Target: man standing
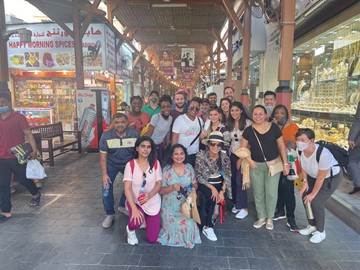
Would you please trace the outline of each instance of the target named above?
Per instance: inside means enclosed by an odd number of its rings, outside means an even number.
[[[116,177],[119,172],[123,174],[127,162],[134,158],[134,149],[135,143],[139,135],[135,129],[128,127],[128,121],[127,116],[121,113],[116,113],[112,119],[112,128],[103,134],[100,140],[100,162],[102,174],[102,185],[104,190],[108,184],[109,186],[109,192],[103,192],[102,197],[103,204],[106,216],[102,224],[102,228],[110,228],[114,221],[114,206],[113,185]],[[125,206],[125,197],[123,193],[120,202],[120,206]]]
[[[37,156],[37,150],[35,140],[32,134],[25,116],[12,110],[11,105],[11,94],[9,91],[1,89],[0,92],[0,207],[1,211],[0,216],[0,221],[4,221],[11,217],[11,198],[10,200],[11,193],[10,188],[11,176],[13,173],[15,177],[32,195],[30,206],[34,207],[39,205],[41,195],[33,181],[26,178],[26,164],[21,165],[15,156],[9,153],[9,149],[17,145],[24,143],[26,139],[30,144],[33,150],[28,159],[35,159]]]
[[[207,96],[210,106],[210,108],[215,108],[219,107],[217,105],[217,94],[214,92],[212,92],[207,95]]]
[[[224,88],[224,93],[223,91],[224,97],[224,98],[228,98],[231,102],[231,104],[234,100],[234,88],[233,88],[229,86],[228,86]]]
[[[185,96],[184,92],[177,92],[174,96],[174,98],[175,108],[171,110],[170,114],[172,117],[174,122],[178,116],[185,113]]]
[[[159,92],[155,90],[154,90],[150,92],[149,99],[149,104],[146,105],[142,107],[141,111],[149,114],[150,118],[154,115],[161,112],[161,110],[158,104],[159,100]]]
[[[195,96],[191,101],[188,110],[187,114],[180,115],[175,121],[173,126],[172,133],[172,145],[178,143],[183,145],[187,149],[188,157],[188,161],[194,168],[195,164],[195,158],[196,154],[199,150],[199,140],[203,125],[203,121],[196,115],[200,110],[201,99]]]
[[[351,195],[360,192],[360,169],[359,165],[360,157],[360,101],[358,104],[356,113],[353,120],[352,126],[350,130],[348,138],[349,150],[349,160],[348,169],[351,175],[354,185],[354,189],[350,192],[348,193]]]
[[[271,120],[271,115],[276,104],[276,93],[272,91],[266,91],[264,94],[264,103],[267,113],[269,120]]]

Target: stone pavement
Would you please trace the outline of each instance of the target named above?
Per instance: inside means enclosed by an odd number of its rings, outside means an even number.
[[[0,269],[38,269],[52,270],[97,269],[104,270],[113,269],[126,270],[144,269],[148,270],[161,269],[307,269],[360,269],[360,236],[327,210],[326,225],[327,240],[317,245],[309,243],[308,238],[296,233],[292,233],[287,229],[285,221],[275,221],[275,229],[269,232],[263,227],[257,230],[251,226],[255,219],[254,205],[250,207],[250,215],[243,221],[235,219],[233,214],[229,213],[225,224],[216,224],[215,231],[218,236],[218,242],[211,242],[202,237],[204,243],[192,249],[164,247],[158,244],[151,245],[144,242],[144,231],[137,232],[140,244],[134,247],[127,244],[125,228],[127,221],[127,216],[117,212],[114,226],[107,230],[101,228],[101,223],[104,217],[101,199],[100,182],[100,170],[98,154],[83,154],[69,153],[57,158],[55,168],[46,167],[48,178],[43,185],[43,199],[40,207],[32,210],[26,205],[31,198],[21,186],[12,197],[14,207],[12,218],[0,224]],[[305,212],[298,202],[296,213],[298,225],[302,227],[306,225]],[[116,186],[116,197],[118,200],[122,186],[119,180]]]

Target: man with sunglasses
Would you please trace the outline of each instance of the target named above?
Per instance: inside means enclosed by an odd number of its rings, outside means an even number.
[[[203,128],[203,120],[196,116],[200,110],[201,99],[195,96],[191,101],[187,113],[179,116],[175,121],[173,125],[172,134],[172,145],[179,143],[183,145],[187,150],[189,156],[187,162],[191,164],[194,168],[195,164],[195,156],[199,149],[199,141],[201,132]]]

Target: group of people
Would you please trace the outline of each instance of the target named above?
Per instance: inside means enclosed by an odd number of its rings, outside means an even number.
[[[212,241],[216,241],[214,209],[228,197],[233,203],[232,211],[237,219],[245,219],[248,215],[248,189],[251,185],[254,195],[257,219],[252,226],[258,229],[265,225],[268,230],[274,230],[274,220],[287,219],[287,225],[291,231],[306,235],[312,235],[310,239],[311,243],[319,243],[325,239],[325,202],[338,187],[342,179],[342,172],[331,152],[315,143],[315,133],[310,129],[299,129],[290,119],[288,109],[280,104],[276,106],[276,94],[268,90],[264,95],[264,105],[255,105],[250,113],[244,105],[234,99],[234,88],[226,87],[218,107],[216,93],[210,93],[207,97],[202,99],[195,97],[188,101],[186,92],[177,92],[173,98],[166,95],[161,97],[157,91],[152,91],[149,96],[149,103],[144,106],[141,96],[133,96],[130,101],[130,110],[125,113],[116,113],[112,119],[111,128],[102,135],[99,145],[102,176],[102,199],[106,216],[102,224],[102,228],[110,228],[114,222],[115,211],[114,206],[113,185],[118,174],[123,175],[124,191],[120,200],[118,209],[129,216],[127,227],[127,240],[130,245],[139,244],[135,231],[139,228],[145,228],[147,240],[151,243],[158,242],[164,245],[192,248],[196,244],[201,243],[200,232]],[[18,164],[16,158],[7,152],[9,148],[28,140],[33,148],[30,158],[35,158],[36,146],[25,118],[11,109],[11,98],[9,94],[0,93],[0,186],[1,208],[0,221],[11,218],[10,181],[12,172],[33,196],[31,206],[39,205],[41,195],[33,182],[26,179],[25,166]],[[291,148],[296,148],[302,169],[303,183],[300,193],[305,203],[311,203],[314,217],[309,218],[309,226],[300,231],[295,221],[295,206],[294,183],[287,177],[290,168],[286,150]],[[201,217],[197,224],[193,216],[184,215],[182,205],[189,200],[191,194],[197,194],[199,200],[196,207]],[[318,160],[317,151],[321,152]]]
[[[115,114],[113,118],[112,129],[105,133],[100,140],[100,148],[103,188],[109,187],[111,193],[103,198],[106,215],[102,225],[105,229],[111,227],[114,221],[114,199],[112,193],[112,187],[118,172],[123,173],[124,191],[118,209],[130,216],[126,229],[129,244],[134,245],[139,243],[134,230],[145,226],[147,240],[152,243],[157,241],[165,245],[191,247],[201,242],[200,233],[204,234],[210,241],[216,241],[214,209],[227,197],[234,203],[232,211],[239,220],[248,217],[248,189],[251,184],[254,195],[257,219],[252,226],[258,229],[265,225],[268,230],[274,230],[274,220],[287,219],[287,225],[291,231],[306,235],[312,234],[310,242],[319,243],[325,239],[324,220],[324,203],[337,188],[342,178],[340,169],[336,167],[336,160],[328,149],[323,149],[318,163],[313,160],[317,146],[314,142],[314,132],[309,129],[299,129],[290,119],[288,109],[282,105],[276,105],[276,94],[268,90],[264,96],[264,105],[256,105],[250,113],[242,103],[234,100],[234,88],[226,87],[218,107],[216,93],[211,93],[204,99],[195,97],[188,101],[186,93],[177,92],[173,99],[167,95],[160,97],[158,91],[152,91],[149,96],[149,104],[143,106],[141,97],[137,96],[132,97],[130,102],[131,110],[128,114]],[[301,161],[304,179],[301,194],[305,203],[311,202],[315,218],[309,219],[309,226],[300,231],[295,221],[295,198],[293,181],[287,179],[290,167],[287,157],[287,148],[296,148],[304,153],[298,157]],[[182,205],[192,192],[196,192],[198,196],[197,208],[200,215],[199,224],[182,213]]]

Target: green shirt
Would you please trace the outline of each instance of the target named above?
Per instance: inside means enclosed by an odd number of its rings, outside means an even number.
[[[141,111],[146,113],[149,114],[150,118],[154,115],[161,112],[161,110],[159,106],[158,105],[155,109],[151,109],[153,108],[149,105],[151,104],[146,104],[148,105],[143,106],[141,110]]]

